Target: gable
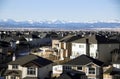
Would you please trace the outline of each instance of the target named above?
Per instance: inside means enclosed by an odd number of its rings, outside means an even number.
[[[79,56],[63,64],[70,65],[86,65],[92,62],[93,63],[97,65],[102,66],[103,64],[103,62],[98,60],[86,55],[83,55]]]
[[[31,62],[27,63],[21,66],[28,67],[42,67],[40,65],[34,62]]]
[[[87,66],[96,67],[100,67],[100,66],[92,62],[89,63],[85,65]]]

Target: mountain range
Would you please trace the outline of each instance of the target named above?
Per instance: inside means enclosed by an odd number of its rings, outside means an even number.
[[[30,20],[28,21],[19,21],[19,22],[9,19],[7,20],[0,20],[0,28],[48,28],[63,29],[73,29],[71,30],[80,29],[85,29],[100,28],[120,28],[120,22],[119,21],[109,22],[98,22],[100,21],[96,22],[67,22],[58,20],[54,21],[44,21],[38,22]]]

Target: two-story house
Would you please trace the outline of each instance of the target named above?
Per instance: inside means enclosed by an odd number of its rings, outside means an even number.
[[[87,79],[102,79],[103,78],[102,73],[103,72],[102,67],[104,63],[98,60],[93,58],[86,55],[81,55],[77,57],[76,58],[69,61],[61,65],[57,65],[53,66],[53,76],[57,76],[57,77],[62,73],[65,71],[71,71],[72,70],[81,71],[85,73],[87,74],[85,75],[89,78]]]
[[[71,50],[72,48],[71,52],[72,50],[70,58],[71,58],[71,59],[81,55],[84,54],[90,56],[94,58],[98,58],[100,60],[104,62],[110,62],[111,60],[111,54],[110,52],[117,48],[119,48],[119,41],[117,40],[113,40],[108,38],[104,36],[97,35],[94,35],[90,36],[86,36],[73,41],[72,42],[72,46]]]
[[[120,61],[118,59],[118,61],[111,63],[113,64],[103,68],[104,69],[103,78],[104,79],[120,79]]]
[[[120,49],[116,49],[111,52],[112,56],[112,61],[110,65],[106,67],[104,67],[104,71],[103,78],[106,79],[120,79],[120,55],[119,57],[120,53]]]
[[[44,58],[36,56],[37,55],[29,55],[22,57],[15,60],[15,57],[13,57],[13,61],[9,62],[8,64],[8,68],[5,73],[5,79],[43,79],[48,77],[49,79],[50,75],[50,74],[52,70],[52,64],[53,62]]]
[[[60,60],[64,60],[66,58],[70,58],[71,54],[71,47],[72,49],[71,45],[72,47],[71,42],[72,41],[76,39],[81,37],[79,36],[71,35],[67,35],[69,36],[66,36],[61,39],[60,38],[59,44],[59,48]]]

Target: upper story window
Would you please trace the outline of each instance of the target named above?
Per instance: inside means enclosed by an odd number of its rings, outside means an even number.
[[[18,69],[18,65],[12,65],[12,69]]]
[[[95,74],[95,68],[89,67],[89,72],[88,70],[89,74]]]
[[[83,67],[79,66],[78,65],[77,70],[82,70],[82,68]]]
[[[120,68],[120,64],[113,64],[113,67]]]
[[[28,67],[27,70],[27,75],[35,75],[36,73],[36,68],[32,67]]]
[[[84,48],[84,45],[79,45],[79,48]]]
[[[94,48],[94,45],[92,44],[89,45],[91,46],[89,47]]]
[[[55,44],[56,47],[59,47],[59,44]]]
[[[11,76],[11,78],[9,79],[16,79],[16,77],[15,76]]]

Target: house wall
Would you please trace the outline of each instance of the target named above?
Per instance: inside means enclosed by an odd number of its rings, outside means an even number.
[[[103,79],[113,79],[111,75],[107,74],[103,74]]]
[[[100,67],[99,67],[94,64],[90,65],[92,66],[86,66],[88,65],[83,66],[83,70],[81,71],[85,72],[88,78],[100,79],[101,76],[100,71]],[[95,68],[95,74],[89,74],[89,69],[90,67]]]
[[[86,44],[84,43],[72,43],[72,53],[70,58],[72,59],[79,56],[83,54],[86,54]],[[84,47],[79,47],[79,46],[83,46]]]
[[[63,65],[59,65],[53,66],[53,77],[57,76],[55,77],[57,77],[62,73],[63,73],[64,70],[68,70],[66,71],[73,70],[80,71],[85,72],[85,73],[88,78],[101,79],[102,79],[102,74],[100,74],[100,69],[102,68],[94,64],[91,64],[90,62],[89,66],[87,65],[64,65],[64,66],[68,66],[72,68],[68,69],[64,69],[64,68]],[[89,74],[89,67],[95,68],[95,74]],[[77,69],[77,67],[82,67],[82,70]]]
[[[97,44],[90,44],[90,56],[94,58],[96,58],[96,57],[98,46]]]
[[[113,64],[113,67],[119,68],[120,70],[120,64]]]
[[[0,46],[0,53],[2,53],[2,49],[3,50]]]
[[[11,76],[6,76],[5,79],[11,79]],[[16,79],[20,79],[21,78],[16,76]]]
[[[89,52],[91,57],[100,59],[102,61],[106,62],[110,62],[111,60],[111,53],[110,52],[114,49],[119,48],[119,44],[90,44]],[[72,43],[72,55],[69,57],[72,59],[83,54],[86,54],[86,43]],[[80,48],[79,46],[82,45],[84,46]]]
[[[110,52],[115,49],[118,48],[119,48],[119,44],[99,44],[98,49],[98,59],[105,62],[111,62],[111,53]]]
[[[28,75],[27,72],[27,67],[22,67],[22,78],[27,77],[38,77],[38,68],[36,68],[36,74],[34,75]]]
[[[39,49],[43,51],[33,52],[30,53],[32,54],[43,57],[44,58],[48,58],[52,53],[53,55],[53,52],[51,48],[49,47],[44,47]]]
[[[40,68],[39,69],[38,75],[40,79],[43,79],[50,76],[50,72],[52,71],[52,64],[48,65],[44,67]]]
[[[59,51],[60,55],[60,60],[64,60],[65,58],[69,58],[71,54],[71,43],[66,42],[68,43],[64,42],[60,42],[59,45],[59,49],[60,53]]]
[[[53,39],[52,42],[52,48],[57,48],[58,50],[59,44],[59,40]]]
[[[54,67],[53,65],[52,72],[53,75],[51,76],[56,77],[61,76],[59,75],[63,72],[63,68],[62,67],[64,66],[60,65],[55,65]]]
[[[71,42],[67,42],[66,46],[67,52],[66,57],[70,58],[72,49],[72,44],[71,46],[72,43]]]
[[[18,66],[18,69],[12,69],[12,65],[8,65],[8,70],[22,70],[22,68],[19,64]]]
[[[23,67],[19,65],[18,64],[18,69],[12,69],[12,65],[8,65],[8,70],[21,70],[22,74],[21,77],[23,78],[28,76],[29,77],[38,77],[38,68],[36,66],[36,74],[34,75],[27,75],[27,67]]]
[[[77,57],[83,54],[87,55],[86,54],[86,43],[72,43],[72,54],[70,58],[72,59]],[[98,50],[97,45],[98,44],[90,44],[89,48],[89,52],[91,57],[96,58],[97,48]]]

